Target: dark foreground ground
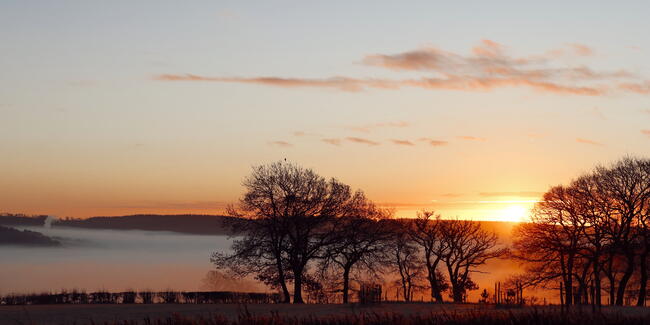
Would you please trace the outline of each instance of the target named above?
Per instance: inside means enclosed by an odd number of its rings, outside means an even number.
[[[582,311],[576,311],[568,317],[562,317],[557,307],[533,307],[506,309],[474,304],[458,305],[451,304],[437,305],[422,303],[385,303],[371,306],[351,305],[295,305],[259,304],[246,306],[230,304],[198,305],[187,304],[117,305],[42,305],[20,306],[0,306],[0,324],[43,325],[75,324],[79,325],[90,324],[239,324],[339,324],[375,324],[379,325],[390,324],[446,324],[453,320],[455,324],[588,324],[650,324],[650,308],[624,307],[616,308],[604,307],[602,314],[592,314],[590,307],[583,307]],[[199,322],[200,318],[207,322]]]

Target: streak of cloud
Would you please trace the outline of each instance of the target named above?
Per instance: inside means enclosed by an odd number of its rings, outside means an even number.
[[[484,138],[472,136],[458,136],[457,138],[461,140],[472,141],[486,141],[486,139]]]
[[[581,138],[576,138],[576,142],[583,144],[593,145],[598,146],[604,146],[604,144],[602,143],[587,139]]]
[[[591,48],[583,44],[575,43],[568,44],[568,46],[571,47],[575,54],[582,56],[590,56],[594,54],[594,50]]]
[[[511,192],[480,192],[479,195],[483,197],[506,197],[510,196],[521,197],[540,197],[544,194],[543,192],[531,191],[513,191]]]
[[[276,141],[272,141],[268,142],[269,145],[283,147],[291,147],[294,145],[290,143],[285,141],[278,140]]]
[[[367,55],[361,60],[361,64],[398,71],[413,71],[431,73],[426,77],[411,79],[375,79],[340,76],[325,78],[290,78],[273,76],[263,77],[211,77],[192,74],[166,74],[155,76],[154,80],[167,81],[193,81],[255,84],[288,88],[308,87],[315,88],[325,88],[353,92],[357,92],[366,89],[397,89],[408,87],[432,90],[488,91],[508,87],[523,87],[547,93],[590,96],[598,96],[606,94],[613,89],[621,91],[646,94],[650,93],[650,82],[620,82],[621,79],[637,79],[635,75],[624,70],[610,71],[596,71],[586,66],[561,66],[559,61],[549,54],[525,57],[514,57],[509,55],[503,45],[490,40],[483,40],[480,44],[474,47],[470,55],[463,55],[431,47],[424,48],[393,54],[375,54]],[[584,44],[568,44],[569,49],[562,52],[580,56],[593,55],[593,50]]]
[[[413,146],[416,145],[412,142],[408,140],[391,139],[391,141],[393,144],[400,145]]]
[[[321,141],[331,145],[340,146],[342,142],[341,139],[335,138],[323,138],[325,139],[321,139]]]
[[[650,94],[650,81],[643,81],[645,82],[635,83],[621,83],[619,86],[620,89],[626,90],[634,93],[641,94]]]
[[[345,139],[350,142],[356,143],[369,145],[372,146],[376,146],[380,144],[379,142],[373,141],[368,139],[356,137],[346,137]]]
[[[448,143],[447,141],[437,140],[429,138],[420,138],[419,141],[422,141],[432,146],[443,146],[448,145]]]

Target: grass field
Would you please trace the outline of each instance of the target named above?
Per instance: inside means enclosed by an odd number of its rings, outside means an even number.
[[[650,324],[650,308],[624,307],[604,307],[602,313],[592,314],[589,307],[578,309],[566,315],[562,315],[557,307],[531,307],[511,309],[499,309],[492,306],[471,304],[459,305],[450,304],[438,305],[422,303],[385,303],[371,306],[351,305],[301,305],[257,304],[253,305],[215,304],[197,305],[185,304],[115,305],[46,305],[16,306],[0,306],[0,324],[43,325],[76,324],[120,324],[124,325],[141,324],[260,324],[299,324],[303,325],[320,324],[374,324],[378,325],[391,324],[432,324],[582,324],[596,325],[633,324]]]

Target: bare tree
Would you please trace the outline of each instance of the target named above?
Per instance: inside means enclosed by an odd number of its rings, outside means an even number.
[[[245,222],[239,222],[230,225],[235,229],[234,234],[245,234],[244,238],[237,236],[233,241],[231,249],[233,253],[214,252],[210,260],[217,268],[227,271],[229,276],[239,279],[252,275],[258,280],[272,288],[278,288],[283,292],[283,303],[289,303],[291,298],[287,285],[288,281],[293,278],[289,269],[286,255],[283,250],[287,242],[285,230],[281,226],[277,218],[261,218],[248,217]],[[241,217],[234,209],[230,209],[230,214]]]
[[[398,273],[399,277],[397,283],[401,289],[405,301],[411,301],[415,291],[421,288],[421,284],[424,279],[424,266],[421,260],[419,250],[415,243],[404,228],[409,223],[403,220],[397,220],[392,224],[393,236],[390,246],[390,256],[388,261],[394,270]]]
[[[497,234],[488,232],[481,228],[481,223],[468,220],[446,220],[444,223],[444,231],[442,229],[444,245],[448,247],[447,253],[443,255],[442,259],[447,269],[452,289],[452,295],[454,302],[463,302],[467,290],[473,289],[477,288],[469,275],[473,272],[477,272],[476,268],[489,260],[503,256],[507,251],[507,249],[497,247]]]
[[[332,268],[341,270],[341,275],[343,303],[349,303],[350,280],[353,269],[362,270],[375,275],[381,267],[380,262],[386,258],[386,245],[392,234],[381,223],[392,215],[392,211],[379,208],[359,191],[354,195],[345,212],[336,223],[336,228],[332,244],[326,248],[325,258],[321,261],[321,270],[324,272]]]
[[[578,207],[572,190],[562,186],[557,186],[552,188],[543,196],[543,200],[536,205],[531,216],[532,222],[520,225],[515,234],[514,247],[516,251],[515,256],[528,263],[529,268],[526,270],[531,274],[536,274],[538,282],[548,281],[560,279],[564,286],[564,304],[571,305],[573,300],[573,279],[580,256],[581,242],[584,220],[578,212]]]
[[[232,254],[216,255],[214,259],[217,265],[225,266],[237,272],[254,272],[272,275],[266,278],[276,279],[285,296],[285,302],[289,302],[289,295],[286,283],[290,276],[294,280],[293,303],[303,303],[302,292],[303,282],[309,262],[322,257],[323,249],[332,243],[337,218],[345,214],[352,196],[350,187],[334,179],[327,180],[310,169],[306,169],[294,164],[283,162],[278,162],[273,164],[254,167],[251,175],[244,180],[243,185],[247,189],[234,214],[248,220],[242,232],[243,238],[235,241]]]
[[[644,306],[648,279],[648,258],[650,254],[649,208],[650,204],[650,160],[625,158],[608,167],[601,166],[571,182],[568,186],[557,186],[550,189],[535,207],[532,222],[519,227],[515,243],[515,256],[526,262],[529,274],[537,275],[537,282],[560,280],[564,285],[564,304],[585,303],[589,284],[592,280],[594,284],[592,300],[595,304],[601,305],[601,290],[608,291],[611,304],[622,305],[633,276],[638,275],[632,286],[638,286],[637,305]],[[600,281],[603,276],[608,282],[605,288]],[[578,284],[578,292],[573,293],[575,279]],[[574,302],[574,296],[579,299]]]
[[[650,161],[626,157],[609,168],[602,167],[596,168],[596,179],[603,197],[613,201],[612,212],[609,216],[607,232],[614,250],[622,256],[625,264],[623,273],[619,281],[616,296],[616,305],[623,305],[626,287],[635,270],[638,251],[645,251],[647,256],[647,248],[643,248],[645,241],[642,236],[645,232],[641,231],[646,223],[645,218],[650,200],[650,176],[649,167]],[[647,274],[646,266],[644,262],[642,274]],[[646,297],[639,297],[639,301],[643,304]],[[645,291],[645,282],[641,291]]]
[[[446,290],[448,286],[443,274],[437,269],[444,256],[448,254],[449,242],[444,240],[443,223],[439,216],[432,211],[418,211],[416,219],[412,221],[409,230],[409,234],[414,242],[419,246],[424,254],[424,265],[427,271],[427,278],[431,292],[431,299],[437,302],[443,302],[442,292]]]

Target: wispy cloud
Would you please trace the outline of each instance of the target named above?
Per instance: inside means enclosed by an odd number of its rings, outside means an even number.
[[[650,137],[650,129],[643,129],[645,130],[641,130],[641,133]]]
[[[636,82],[621,82],[622,78],[638,80],[637,76],[624,70],[610,71],[597,71],[583,65],[575,66],[568,66],[550,54],[522,57],[511,56],[503,45],[490,40],[485,40],[471,50],[471,55],[462,55],[432,47],[428,47],[394,54],[373,54],[365,56],[361,61],[362,64],[398,71],[413,71],[429,73],[426,77],[411,79],[375,79],[338,76],[323,78],[292,78],[272,76],[260,77],[211,77],[192,74],[166,74],[155,76],[154,79],[164,81],[188,81],[242,83],[291,88],[303,87],[326,88],[354,92],[369,88],[384,89],[397,89],[408,87],[437,90],[490,91],[494,89],[508,87],[523,87],[549,93],[593,96],[604,95],[612,89],[643,94],[650,93],[650,81]],[[593,54],[593,50],[586,45],[578,44],[568,44],[569,51],[563,50],[562,54],[571,53],[577,56],[585,56]]]
[[[619,86],[620,90],[621,89],[640,94],[650,94],[650,81],[642,81],[644,82],[632,83],[621,83]]]
[[[308,132],[304,131],[296,131],[292,133],[293,136],[300,137],[320,137],[321,135],[317,133]]]
[[[290,78],[272,77],[259,77],[251,78],[231,77],[227,78],[219,77],[209,77],[190,74],[165,74],[154,77],[154,79],[162,81],[198,81],[217,82],[257,84],[289,88],[302,87],[332,88],[347,91],[361,91],[364,87],[383,88],[391,88],[387,83],[385,86],[383,81],[362,80],[358,79],[342,77],[335,77],[323,79]]]
[[[591,48],[583,44],[576,43],[572,43],[567,45],[575,52],[575,54],[582,56],[590,56],[594,54],[594,50]]]
[[[472,136],[458,136],[457,138],[461,140],[472,141],[486,141],[486,139],[484,138]]]
[[[531,191],[515,191],[511,192],[480,192],[479,195],[483,197],[535,197],[539,197],[543,195],[544,194],[543,192]]]
[[[321,141],[332,145],[339,146],[341,145],[341,139],[335,138],[323,138],[325,139],[321,139]]]
[[[394,144],[399,145],[413,146],[416,145],[412,142],[408,140],[391,139],[390,141]]]
[[[276,141],[272,141],[268,142],[269,145],[283,147],[291,147],[294,145],[290,143],[285,141],[278,140]]]
[[[439,140],[428,138],[420,138],[419,141],[422,141],[427,143],[432,146],[444,146],[448,144],[448,142],[446,141]]]
[[[584,144],[599,146],[604,146],[604,144],[602,143],[587,139],[581,138],[576,138],[576,142]]]
[[[347,141],[355,143],[364,144],[372,146],[374,146],[381,144],[378,142],[363,138],[355,137],[349,137],[345,138]]]

